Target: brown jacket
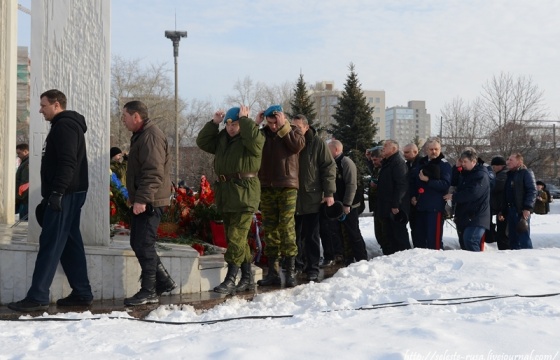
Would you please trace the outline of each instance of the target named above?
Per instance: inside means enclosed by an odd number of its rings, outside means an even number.
[[[170,167],[170,161],[169,148],[166,137],[160,129],[148,119],[143,128],[132,135],[126,174],[126,185],[129,195],[129,199],[131,203],[135,203],[150,204],[155,207],[168,206],[170,202],[171,188],[171,181],[169,173]]]
[[[305,147],[305,139],[303,134],[300,129],[287,123],[275,133],[266,126],[261,130],[265,136],[265,141],[262,156],[262,161],[259,176],[261,187],[265,188],[269,187],[288,188],[298,189],[299,185],[298,175],[299,173],[299,152]]]

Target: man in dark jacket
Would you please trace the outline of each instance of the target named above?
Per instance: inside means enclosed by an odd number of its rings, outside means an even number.
[[[508,173],[506,183],[504,190],[504,205],[499,216],[501,219],[505,218],[507,222],[509,242],[511,249],[532,249],[532,243],[530,237],[530,215],[533,210],[537,193],[536,182],[533,172],[524,165],[523,160],[523,156],[519,153],[514,153],[509,156],[507,160]]]
[[[385,230],[383,227],[384,223],[381,219],[381,217],[375,214],[377,204],[379,175],[383,159],[383,146],[377,146],[366,151],[366,164],[370,173],[370,179],[368,189],[368,202],[369,208],[372,213],[374,220],[374,231],[375,237],[381,249],[383,254],[387,255],[386,251],[390,248],[390,245],[386,243],[387,239],[385,235]]]
[[[141,288],[134,296],[124,299],[124,305],[133,306],[159,302],[159,297],[162,293],[171,291],[178,286],[171,278],[160,260],[155,247],[157,236],[157,229],[164,209],[170,202],[171,189],[169,148],[166,137],[160,129],[149,119],[147,106],[139,101],[130,101],[124,105],[122,115],[123,123],[132,134],[126,176],[126,182],[132,214],[130,228],[130,244],[139,262],[141,269]]]
[[[389,255],[402,250],[410,249],[409,235],[406,226],[408,219],[409,204],[408,191],[409,184],[408,179],[408,171],[404,160],[399,153],[399,146],[397,142],[393,140],[385,140],[383,147],[383,161],[379,176],[378,186],[379,190],[377,200],[376,215],[383,224],[384,234],[386,238],[380,244],[384,244],[383,251],[383,255]]]
[[[309,281],[318,281],[321,244],[319,233],[319,224],[321,204],[323,202],[328,206],[332,206],[334,202],[336,167],[335,162],[326,144],[316,133],[315,129],[309,126],[307,118],[300,114],[292,117],[292,124],[298,127],[304,135],[306,145],[299,155],[299,188],[296,209],[296,234],[298,241],[298,256],[301,267],[304,262],[303,255],[305,255],[305,270]]]
[[[57,306],[91,306],[93,296],[88,278],[85,252],[79,226],[80,222],[81,209],[85,201],[88,188],[88,166],[86,150],[85,133],[87,129],[84,116],[74,111],[66,110],[67,100],[65,95],[54,88],[43,93],[40,98],[40,112],[52,125],[46,139],[41,164],[41,194],[43,198],[38,212],[42,214],[42,229],[39,241],[39,247],[32,279],[32,283],[25,299],[8,304],[9,309],[17,311],[35,311],[48,309],[49,299],[49,292],[59,261],[66,275],[72,290],[70,295],[57,301]]]
[[[299,185],[299,152],[305,147],[305,137],[298,127],[290,125],[280,105],[272,105],[265,111],[260,111],[255,121],[259,125],[267,120],[262,130],[265,137],[265,142],[262,154],[262,161],[259,176],[262,190],[261,195],[261,208],[265,238],[265,254],[268,259],[268,271],[266,277],[257,283],[262,286],[281,285],[281,280],[279,274],[279,259],[280,255],[286,256],[286,287],[296,287],[295,270],[295,258],[297,254],[295,227],[295,215],[297,196]]]
[[[485,233],[490,227],[490,178],[483,164],[478,162],[478,156],[474,149],[467,149],[460,154],[461,170],[461,175],[454,193],[448,194],[443,197],[445,201],[452,200],[456,205],[454,218],[459,236],[462,240],[464,245],[464,249],[470,251],[481,251],[483,248],[483,238]]]
[[[16,152],[20,162],[16,172],[16,213],[19,213],[19,221],[27,221],[28,213],[29,175],[29,148],[28,144],[25,143],[16,145]]]
[[[409,186],[408,197],[408,201],[410,204],[412,197],[410,190],[410,186],[415,182],[412,177],[415,172],[413,169],[416,169],[418,166],[421,158],[419,154],[419,150],[417,145],[413,143],[408,143],[403,149],[403,156],[405,160],[408,171],[408,182]],[[415,224],[417,216],[416,213],[416,206],[410,206],[409,215],[409,222],[411,231],[410,233],[414,247],[416,247],[419,242]]]
[[[364,241],[359,226],[359,209],[361,201],[359,194],[357,194],[358,184],[357,169],[355,163],[348,157],[343,154],[343,146],[341,142],[337,140],[333,140],[328,143],[329,149],[337,165],[335,201],[340,201],[343,205],[343,210],[346,215],[345,219],[339,223],[344,233],[342,237],[345,242],[345,259],[346,265],[363,260],[367,260],[367,252]]]
[[[505,220],[499,220],[497,216],[502,210],[504,206],[504,192],[507,176],[506,160],[500,156],[495,156],[491,161],[491,166],[495,176],[495,184],[491,191],[490,201],[491,213],[493,217],[496,216],[496,224],[492,223],[491,225],[493,232],[493,236],[497,244],[499,250],[505,250],[509,249],[509,241],[506,232],[507,224]]]
[[[247,238],[251,225],[254,212],[258,210],[261,194],[261,187],[258,175],[261,161],[264,137],[255,122],[249,118],[249,108],[245,106],[231,108],[226,114],[220,110],[215,113],[212,121],[208,122],[200,132],[196,140],[197,144],[202,150],[215,155],[214,162],[214,169],[219,178],[214,185],[216,206],[223,216],[227,242],[228,246],[224,258],[228,265],[228,271],[224,281],[218,286],[214,288],[215,292],[229,294],[254,289],[254,284],[251,267],[252,257]],[[236,287],[235,280],[240,267],[242,272],[240,281]],[[218,126],[221,122],[225,123],[225,128],[220,131]]]
[[[451,181],[451,167],[441,152],[441,145],[439,139],[432,139],[427,141],[426,146],[427,155],[420,160],[419,166],[413,169],[411,177],[412,181],[411,192],[411,205],[416,207],[416,211],[417,217],[414,226],[417,233],[417,242],[413,244],[416,247],[434,249],[438,250],[443,249],[442,237],[444,220],[445,203],[443,196],[447,194]]]

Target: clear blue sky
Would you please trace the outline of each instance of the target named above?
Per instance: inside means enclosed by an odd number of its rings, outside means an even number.
[[[173,78],[173,56],[171,40],[164,38],[164,30],[174,30],[176,13],[176,30],[188,30],[188,38],[181,40],[179,59],[179,94],[184,99],[210,100],[219,106],[227,94],[232,94],[235,81],[246,76],[272,85],[296,81],[301,71],[308,83],[332,79],[339,90],[343,87],[350,62],[354,62],[363,90],[386,90],[386,106],[405,105],[410,100],[425,100],[433,119],[439,118],[441,107],[458,96],[470,102],[479,94],[484,83],[502,71],[530,77],[545,93],[544,98],[552,119],[560,119],[560,48],[558,44],[560,37],[560,0],[385,0],[283,0],[194,1],[190,0],[111,0],[111,52],[127,59],[141,59],[144,66],[154,63],[166,63]],[[29,44],[29,16],[19,11],[21,45]],[[22,5],[31,7],[31,1],[19,0]]]

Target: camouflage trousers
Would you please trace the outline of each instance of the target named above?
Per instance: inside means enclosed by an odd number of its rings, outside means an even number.
[[[249,212],[228,212],[222,214],[224,221],[226,236],[228,246],[223,259],[229,264],[233,264],[239,267],[243,262],[252,262],[252,257],[248,242],[248,235],[251,225],[253,217],[253,213]]]
[[[262,214],[265,242],[266,245],[264,251],[266,256],[270,258],[277,258],[281,256],[296,256],[298,252],[296,242],[295,221],[294,217],[295,213],[297,194],[297,190],[290,188],[262,188],[260,206]]]

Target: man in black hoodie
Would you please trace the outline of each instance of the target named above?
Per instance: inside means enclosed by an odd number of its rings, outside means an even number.
[[[42,230],[39,241],[39,247],[30,289],[23,300],[7,304],[10,309],[21,312],[46,310],[50,302],[49,289],[52,283],[59,261],[63,267],[72,290],[70,295],[57,301],[57,306],[91,306],[93,296],[88,277],[85,253],[79,226],[80,222],[81,209],[85,201],[88,188],[88,166],[84,134],[87,130],[85,118],[77,112],[66,110],[66,96],[58,90],[54,89],[42,93],[40,99],[40,113],[52,124],[44,145],[41,166],[41,193],[43,200],[36,211]]]

